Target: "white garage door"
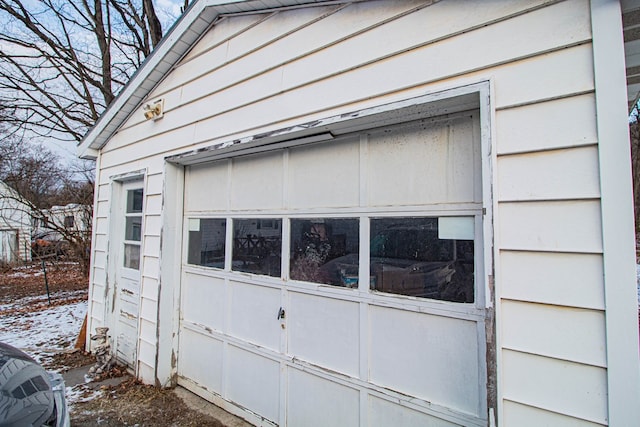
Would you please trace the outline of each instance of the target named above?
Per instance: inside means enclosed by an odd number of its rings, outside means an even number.
[[[482,227],[482,171],[478,113],[466,113],[368,131],[325,142],[186,167],[185,179],[185,210],[178,369],[181,384],[213,400],[230,402],[254,416],[253,422],[292,426],[487,425],[487,378]]]

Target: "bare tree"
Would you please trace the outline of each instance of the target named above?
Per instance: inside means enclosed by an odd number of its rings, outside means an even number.
[[[31,134],[69,141],[79,141],[101,114],[160,40],[162,36],[162,26],[152,0],[41,0],[37,1],[0,0],[0,110],[0,114],[14,131],[23,130]]]
[[[79,162],[71,167],[62,165],[57,155],[45,148],[22,143],[14,138],[5,136],[0,142],[0,178],[11,190],[0,192],[0,221],[18,218],[29,218],[33,228],[33,252],[36,256],[51,255],[64,255],[78,262],[86,275],[89,270],[89,252],[91,241],[92,212],[94,183],[91,165]]]

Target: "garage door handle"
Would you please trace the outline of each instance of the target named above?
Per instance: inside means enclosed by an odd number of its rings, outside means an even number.
[[[286,318],[285,317],[285,311],[281,306],[278,312],[277,318],[278,320]]]

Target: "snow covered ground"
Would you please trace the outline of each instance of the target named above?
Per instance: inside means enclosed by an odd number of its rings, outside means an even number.
[[[87,300],[66,304],[56,304],[49,306],[46,298],[40,297],[27,297],[15,301],[9,304],[0,304],[0,340],[24,351],[40,362],[46,357],[73,347],[81,327],[87,308]],[[77,292],[78,299],[83,296],[83,292]],[[75,293],[70,293],[69,298],[73,299]]]

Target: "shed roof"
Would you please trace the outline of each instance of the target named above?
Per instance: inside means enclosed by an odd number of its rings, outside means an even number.
[[[140,104],[218,19],[223,15],[256,12],[316,5],[348,3],[365,0],[194,0],[189,7],[170,29],[161,42],[135,73],[119,94],[84,137],[78,146],[79,157],[90,158],[97,158],[97,150],[101,149],[125,121],[130,117]],[[640,2],[636,0],[623,0],[622,5],[629,109],[640,99]]]

